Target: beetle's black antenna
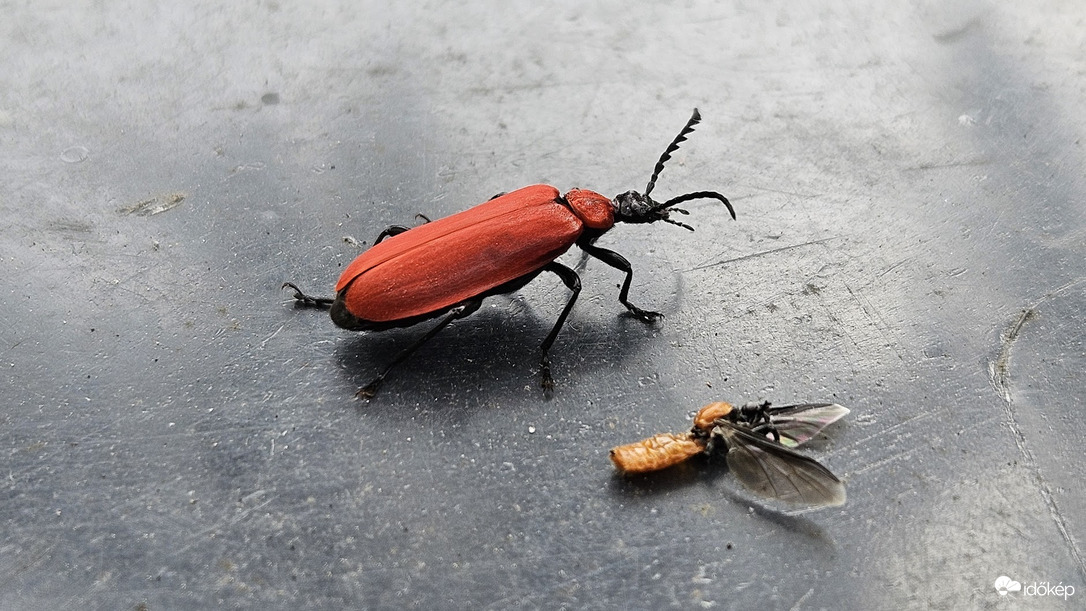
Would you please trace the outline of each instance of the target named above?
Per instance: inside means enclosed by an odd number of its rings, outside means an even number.
[[[728,199],[720,193],[707,191],[699,191],[678,196],[656,207],[661,208],[668,208],[676,204],[696,199],[715,199],[722,202],[726,206],[730,213],[731,217],[735,220],[736,216],[734,209]]]
[[[663,169],[666,162],[671,158],[671,154],[677,150],[679,146],[694,129],[694,126],[700,122],[701,118],[699,111],[695,108],[691,117],[687,123],[661,156],[656,166],[644,193],[647,198],[655,186],[656,180]]]

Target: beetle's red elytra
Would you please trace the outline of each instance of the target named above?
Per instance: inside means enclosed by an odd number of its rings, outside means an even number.
[[[336,286],[336,292],[343,295],[342,310],[336,314],[336,323],[345,328],[365,328],[368,322],[388,322],[444,310],[496,287],[537,271],[569,249],[589,226],[605,230],[614,224],[609,200],[590,192],[581,191],[568,193],[565,206],[556,188],[544,185],[533,185],[503,195],[458,214],[440,219],[386,239],[356,258],[344,271]],[[423,261],[444,262],[440,265],[423,265]]]
[[[400,352],[372,382],[358,392],[358,397],[372,397],[389,371],[455,319],[463,318],[479,308],[484,298],[517,290],[545,271],[555,273],[572,293],[542,347],[541,384],[548,393],[553,387],[548,353],[580,293],[580,279],[575,271],[555,260],[575,244],[587,254],[625,273],[618,300],[632,315],[649,324],[663,315],[640,308],[627,301],[633,273],[630,263],[618,253],[596,246],[594,242],[617,222],[638,223],[667,222],[693,231],[692,227],[670,218],[672,212],[688,214],[674,205],[696,199],[714,199],[724,204],[734,220],[736,213],[725,196],[711,191],[691,192],[658,204],[649,196],[664,165],[701,119],[697,110],[658,160],[644,194],[629,191],[611,199],[590,190],[572,189],[563,196],[554,186],[534,185],[503,194],[465,211],[414,227],[392,226],[380,233],[373,246],[355,259],[338,278],[335,299],[310,297],[290,282],[282,286],[294,289],[296,302],[305,307],[329,307],[333,323],[348,330],[379,330],[413,325],[422,321],[444,315],[434,328]]]

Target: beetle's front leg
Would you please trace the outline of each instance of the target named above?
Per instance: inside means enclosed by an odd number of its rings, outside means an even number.
[[[579,246],[590,255],[619,270],[625,272],[626,276],[619,295],[620,302],[635,316],[646,323],[652,323],[664,316],[662,313],[644,310],[635,306],[628,301],[628,295],[632,280],[633,274],[632,266],[622,255],[586,242],[578,242]]]

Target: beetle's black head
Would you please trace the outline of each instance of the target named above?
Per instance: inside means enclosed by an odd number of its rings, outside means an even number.
[[[719,193],[706,191],[695,192],[682,195],[661,203],[655,202],[650,196],[664,165],[701,120],[700,112],[695,108],[691,118],[661,156],[650,179],[644,194],[632,190],[616,196],[612,202],[616,222],[647,223],[662,221],[680,226],[692,231],[692,227],[670,218],[670,212],[689,214],[686,210],[672,207],[677,204],[696,199],[715,199],[723,203],[728,209],[733,219],[737,218],[735,212],[728,199]]]

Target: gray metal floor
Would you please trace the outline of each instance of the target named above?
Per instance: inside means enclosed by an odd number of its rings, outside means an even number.
[[[0,608],[614,608],[969,608],[1006,604],[992,584],[1004,574],[1024,587],[1007,595],[1032,608],[1069,608],[1086,596],[1086,492],[1082,485],[1086,296],[1083,9],[1080,2],[978,3],[892,3],[874,11],[834,3],[658,6],[504,3],[483,9],[265,2],[236,6],[6,6],[0,29],[0,211],[6,220],[0,233],[3,492],[0,513]],[[547,277],[453,325],[390,377],[376,401],[356,402],[353,392],[423,328],[360,335],[337,330],[323,313],[294,309],[282,281],[325,293],[357,251],[343,236],[370,242],[384,226],[452,213],[535,181],[614,194],[644,186],[655,159],[696,105],[705,121],[662,174],[657,196],[714,188],[732,197],[738,221],[710,201],[690,205],[693,234],[669,225],[618,226],[599,243],[627,255],[636,271],[631,300],[668,316],[653,328],[621,314],[615,271],[593,260],[583,270],[584,291],[553,352],[557,390],[548,402],[536,387],[538,350],[568,292]],[[790,515],[752,502],[719,462],[697,461],[657,477],[631,481],[615,477],[606,450],[657,432],[684,430],[694,409],[713,400],[764,399],[782,402],[834,400],[854,411],[808,452],[848,480],[845,507]],[[1036,585],[1074,587],[1067,600]]]

